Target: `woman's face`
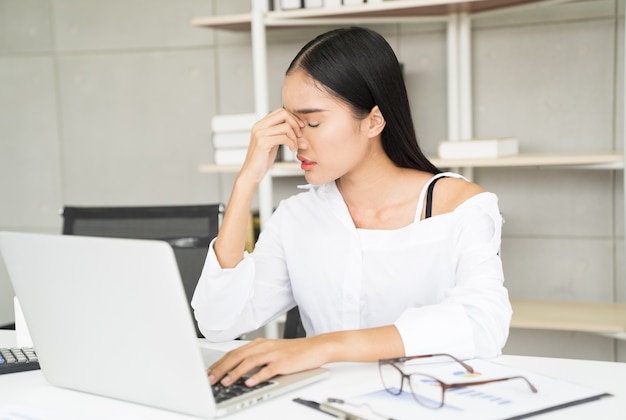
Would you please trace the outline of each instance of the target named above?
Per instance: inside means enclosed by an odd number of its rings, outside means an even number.
[[[307,182],[317,185],[333,181],[356,169],[365,159],[370,146],[367,118],[362,120],[356,119],[348,105],[326,91],[323,86],[316,82],[303,70],[297,70],[286,76],[283,89],[283,105],[285,109],[298,117],[305,124],[302,130],[302,136],[298,141],[297,159],[301,161],[301,167],[304,171]]]

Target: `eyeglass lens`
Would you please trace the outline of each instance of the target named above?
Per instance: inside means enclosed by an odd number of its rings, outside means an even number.
[[[393,395],[399,395],[402,391],[406,392],[410,392],[415,400],[422,405],[429,408],[440,408],[443,404],[444,389],[441,386],[440,382],[429,376],[416,373],[412,373],[408,379],[409,383],[401,383],[405,378],[399,370],[391,364],[382,364],[379,366],[381,379],[386,390]]]

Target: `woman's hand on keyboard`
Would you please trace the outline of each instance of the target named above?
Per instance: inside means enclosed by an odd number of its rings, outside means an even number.
[[[333,332],[305,338],[272,340],[260,338],[229,352],[208,369],[209,379],[212,385],[219,381],[226,387],[258,367],[259,369],[246,380],[246,386],[252,386],[276,376],[298,372],[319,367],[327,363],[344,361],[361,362],[376,362],[382,358],[404,356],[404,347],[399,333],[394,325],[358,330]]]
[[[322,350],[324,341],[323,336],[308,338],[271,340],[263,338],[258,338],[247,344],[229,352],[221,359],[215,363],[208,369],[209,379],[212,385],[219,381],[226,387],[256,368],[260,368],[257,372],[251,375],[245,382],[247,386],[253,386],[280,374],[287,374],[316,368],[327,362],[326,356],[328,353]]]

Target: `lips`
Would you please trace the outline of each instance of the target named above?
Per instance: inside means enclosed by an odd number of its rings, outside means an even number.
[[[301,169],[305,171],[310,170],[316,165],[316,163],[307,159],[306,157],[299,155],[297,155],[297,159],[301,162]]]

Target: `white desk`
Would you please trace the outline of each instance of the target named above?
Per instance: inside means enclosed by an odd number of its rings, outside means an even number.
[[[0,375],[0,416],[10,407],[23,407],[46,415],[45,420],[70,419],[161,420],[189,420],[190,417],[156,409],[51,386],[46,382],[41,371],[30,371],[16,374]],[[538,419],[600,419],[605,420],[626,418],[626,363],[620,363],[518,356],[500,356],[494,361],[556,378],[577,382],[584,381],[589,386],[611,393],[613,397],[552,412],[534,417]],[[360,381],[369,381],[378,377],[377,364],[356,364],[342,363],[328,365],[332,375],[327,379],[270,401],[264,402],[225,418],[230,420],[249,419],[332,419],[322,413],[292,402],[293,398],[302,397],[320,400],[334,396],[340,390]],[[0,331],[0,347],[15,346],[14,332]],[[90,374],[86,368],[85,374]]]

